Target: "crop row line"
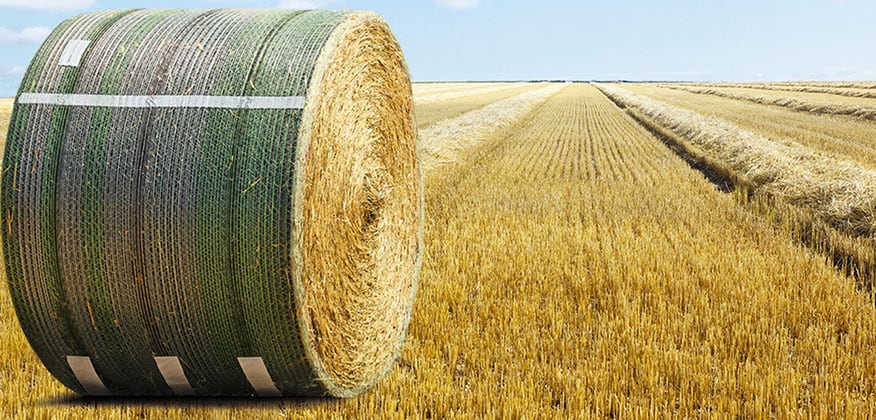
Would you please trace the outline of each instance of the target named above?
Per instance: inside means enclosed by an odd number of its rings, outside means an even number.
[[[836,228],[860,236],[873,236],[876,232],[876,171],[864,168],[853,162],[834,158],[792,142],[779,143],[720,119],[703,115],[654,100],[613,85],[599,84],[599,88],[612,99],[628,107],[634,108],[697,147],[706,155],[754,189],[763,191],[786,202],[809,209]]]

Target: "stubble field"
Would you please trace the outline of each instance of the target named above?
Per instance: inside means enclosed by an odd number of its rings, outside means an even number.
[[[414,91],[425,180],[426,218],[423,272],[408,336],[396,367],[371,391],[350,400],[152,399],[80,399],[52,379],[33,354],[16,322],[7,287],[0,287],[0,417],[123,418],[131,416],[233,418],[505,417],[706,416],[710,415],[872,417],[876,412],[876,311],[872,288],[876,198],[876,122],[869,118],[874,84],[807,83],[763,85],[480,83],[416,84]],[[0,130],[4,139],[11,101],[0,102]]]

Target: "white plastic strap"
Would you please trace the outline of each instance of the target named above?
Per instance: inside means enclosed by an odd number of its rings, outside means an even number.
[[[75,356],[67,355],[67,362],[75,376],[85,390],[87,394],[95,396],[107,396],[111,394],[97,374],[89,356]]]
[[[215,108],[238,109],[303,109],[305,104],[305,96],[220,96],[194,95],[110,95],[88,94],[38,93],[22,93],[18,98],[18,102],[24,104],[39,104],[69,106],[91,106],[121,108]]]
[[[279,397],[283,395],[276,387],[261,357],[238,357],[238,361],[247,379],[259,397]]]
[[[186,377],[178,357],[172,356],[155,356],[154,358],[157,366],[166,383],[176,395],[185,396],[195,395],[194,391]]]
[[[67,42],[62,52],[57,65],[77,67],[78,66],[85,51],[90,42],[87,40],[74,39]]]

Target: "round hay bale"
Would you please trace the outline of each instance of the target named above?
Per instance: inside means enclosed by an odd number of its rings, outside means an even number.
[[[312,395],[353,396],[367,389],[390,369],[401,347],[412,309],[422,250],[422,193],[409,76],[399,45],[384,21],[375,13],[354,11],[224,10],[139,10],[92,12],[64,21],[52,32],[33,59],[17,95],[5,150],[2,184],[2,231],[7,274],[18,319],[34,350],[50,372],[75,392],[93,395]]]

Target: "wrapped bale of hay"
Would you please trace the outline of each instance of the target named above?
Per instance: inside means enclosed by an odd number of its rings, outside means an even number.
[[[29,67],[17,96],[5,151],[2,185],[2,229],[7,274],[17,315],[31,345],[48,370],[69,388],[88,395],[314,395],[353,396],[368,388],[390,369],[398,353],[410,318],[422,250],[422,199],[409,75],[398,44],[385,22],[375,13],[346,11],[228,10],[119,10],[84,14],[61,23],[44,42]]]

